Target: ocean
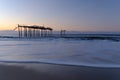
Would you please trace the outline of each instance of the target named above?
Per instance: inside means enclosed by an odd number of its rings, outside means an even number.
[[[17,32],[9,31],[1,31],[0,34],[1,38],[0,39],[0,62],[17,63],[41,63],[58,64],[67,65],[80,66],[84,66],[103,67],[120,67],[120,43],[119,41],[103,40],[86,40],[66,38],[34,38],[29,39],[25,38],[8,38],[8,35],[9,36],[14,37],[18,37],[18,33]],[[79,33],[70,35],[70,33],[69,36],[75,36],[77,37],[81,34]],[[111,32],[106,34],[120,34],[118,33],[114,33]],[[88,32],[84,34],[90,34]],[[7,37],[1,37],[3,36],[7,36]],[[104,33],[100,33],[98,34],[102,34]],[[94,34],[96,34],[95,32]]]

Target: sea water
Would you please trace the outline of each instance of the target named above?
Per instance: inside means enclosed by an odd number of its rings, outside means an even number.
[[[22,38],[24,39],[14,38],[0,38],[0,62],[4,62],[19,63],[25,62],[26,63],[44,63],[57,64],[81,66],[85,66],[102,67],[120,67],[120,42],[116,42],[107,40],[86,40],[74,39],[56,38],[43,38],[33,39],[35,38],[30,39]],[[9,36],[17,36],[17,34],[15,33],[10,35],[10,34],[9,32],[5,32],[5,33],[9,34]],[[4,34],[2,34],[3,32],[1,32],[2,35],[3,36],[7,36]]]

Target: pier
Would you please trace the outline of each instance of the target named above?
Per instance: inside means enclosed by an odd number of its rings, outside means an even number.
[[[53,29],[49,27],[39,26],[34,25],[32,26],[23,26],[18,24],[18,25],[14,30],[18,29],[19,38],[25,37],[26,38],[33,38],[46,37],[50,37],[52,34]]]
[[[56,34],[54,33],[52,28],[51,27],[39,26],[35,25],[31,26],[19,25],[18,23],[18,25],[14,30],[18,29],[16,30],[18,30],[19,38],[44,38],[44,37],[49,38],[49,37],[54,38],[62,38],[69,39],[84,40],[109,40],[116,41],[120,41],[120,34],[118,33],[119,34],[114,34],[110,33],[108,34],[104,33],[98,34],[100,33],[96,34],[98,33],[94,34],[95,33],[91,34],[93,33],[87,34],[88,33],[73,34],[66,34],[66,30],[61,30],[59,34]],[[3,36],[0,36],[0,38],[18,38],[18,37]]]

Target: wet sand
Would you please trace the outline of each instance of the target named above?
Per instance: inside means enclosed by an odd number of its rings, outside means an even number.
[[[0,65],[0,80],[120,80],[120,68],[103,68],[93,67],[77,66],[71,66],[61,65],[47,64],[37,63],[39,64],[33,63],[13,63],[15,64],[9,63],[3,63],[1,64]]]

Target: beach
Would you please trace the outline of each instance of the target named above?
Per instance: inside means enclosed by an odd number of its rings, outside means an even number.
[[[0,16],[0,80],[120,80],[120,0],[0,0],[0,11],[1,9]]]
[[[0,80],[120,80],[120,68],[106,68],[94,67],[78,66],[74,66],[60,65],[52,64],[36,63],[1,63],[0,66]]]

